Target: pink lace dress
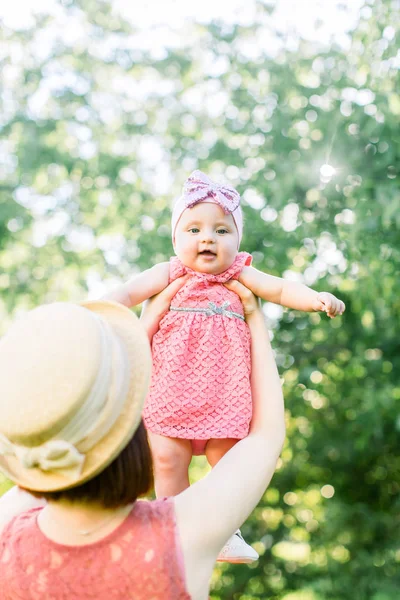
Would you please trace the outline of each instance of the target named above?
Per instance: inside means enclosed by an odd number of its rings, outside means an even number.
[[[191,600],[184,583],[183,565],[176,533],[174,506],[172,500],[150,502],[138,501],[130,514],[118,528],[101,540],[85,546],[66,546],[53,542],[42,534],[37,524],[37,517],[42,508],[35,508],[14,518],[6,527],[0,538],[0,600]]]
[[[252,256],[241,251],[227,270],[217,275],[200,273],[187,268],[176,256],[170,260],[170,281],[190,272],[191,278],[178,292],[171,303],[171,309],[161,321],[159,330],[154,337],[152,346],[153,370],[150,389],[144,409],[144,423],[150,431],[167,437],[199,440],[235,438],[241,439],[247,436],[252,413],[252,404],[250,382],[250,335],[243,316],[243,309],[239,296],[221,284],[232,279],[237,279],[244,266],[251,265]]]

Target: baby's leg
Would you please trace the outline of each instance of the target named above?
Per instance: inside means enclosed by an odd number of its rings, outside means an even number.
[[[205,450],[206,457],[211,467],[214,467],[219,461],[239,440],[237,439],[210,439],[207,443]]]
[[[147,431],[152,453],[154,468],[155,489],[156,495],[159,498],[177,495],[189,486],[188,470],[192,455],[192,448],[190,440],[170,438]]]

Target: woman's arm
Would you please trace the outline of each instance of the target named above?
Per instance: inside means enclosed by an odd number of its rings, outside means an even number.
[[[252,267],[245,267],[239,277],[239,281],[253,292],[257,296],[265,300],[290,308],[307,312],[320,311],[326,312],[328,316],[332,318],[343,313],[345,309],[344,303],[333,295],[327,292],[318,292],[300,283],[285,280],[262,272]]]
[[[128,281],[102,297],[102,300],[114,301],[123,304],[129,308],[139,304],[158,293],[168,285],[169,277],[169,262],[164,262],[153,266],[153,267],[134,276]]]
[[[234,446],[220,461],[205,478],[175,497],[176,517],[183,550],[188,586],[192,585],[193,580],[198,580],[198,570],[200,565],[206,570],[215,560],[222,546],[247,517],[259,501],[274,473],[285,435],[284,410],[283,398],[280,381],[263,316],[253,295],[237,281],[232,281],[226,286],[240,295],[251,334],[251,382],[253,401],[253,415],[249,435]]]

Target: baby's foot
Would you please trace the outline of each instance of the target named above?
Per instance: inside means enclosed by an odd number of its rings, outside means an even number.
[[[258,553],[248,544],[244,540],[239,529],[235,533],[224,546],[218,556],[217,562],[240,563],[244,563],[247,564],[255,562],[259,557]]]

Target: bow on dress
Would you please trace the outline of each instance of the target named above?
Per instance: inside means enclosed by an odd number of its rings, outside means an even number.
[[[196,204],[210,198],[222,208],[226,214],[230,214],[236,210],[240,203],[240,195],[234,188],[228,185],[215,184],[212,180],[199,170],[195,170],[188,178],[184,186],[185,207],[190,208]]]

